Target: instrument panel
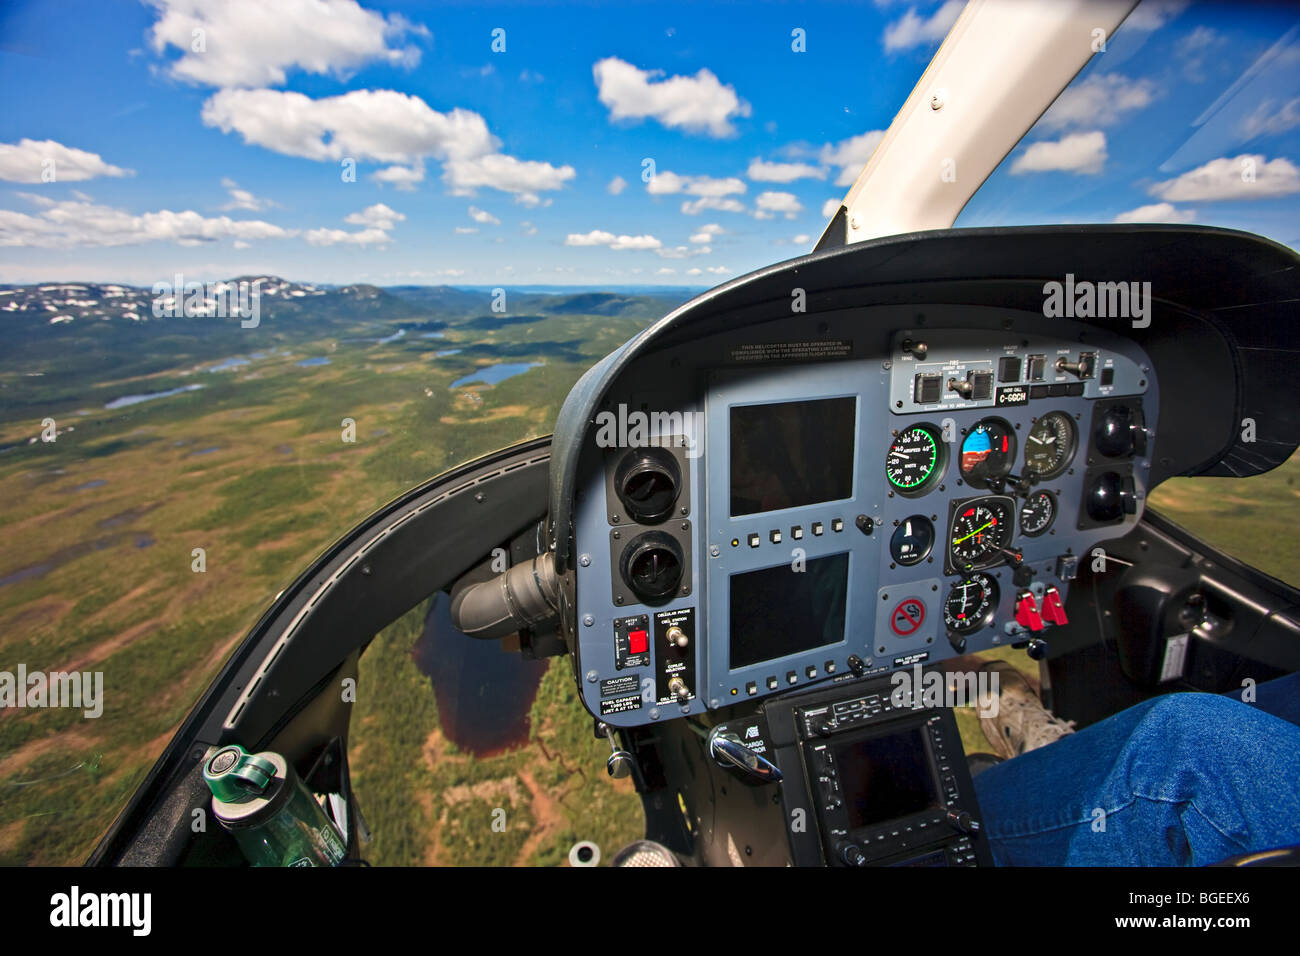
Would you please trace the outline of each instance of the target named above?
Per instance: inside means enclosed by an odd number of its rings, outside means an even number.
[[[581,688],[587,709],[612,725],[629,726],[715,709],[847,673],[878,674],[1004,643],[1038,641],[1066,622],[1064,601],[1078,561],[1104,540],[1120,536],[1140,515],[1148,477],[1157,395],[1150,361],[1132,341],[1063,319],[953,306],[921,327],[913,310],[885,307],[860,311],[854,322],[823,321],[811,338],[806,317],[766,325],[756,332],[717,333],[703,343],[642,358],[606,399],[583,452],[575,529],[578,558],[572,602]],[[867,312],[878,335],[846,334],[862,327]]]

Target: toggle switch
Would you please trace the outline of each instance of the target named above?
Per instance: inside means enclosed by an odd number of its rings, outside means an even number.
[[[1054,586],[1048,588],[1044,594],[1042,609],[1042,616],[1046,622],[1059,626],[1063,626],[1069,623],[1063,604],[1062,598],[1058,589]]]
[[[1022,627],[1034,632],[1042,631],[1045,627],[1038,608],[1036,600],[1032,592],[1024,591],[1017,598],[1015,606],[1015,620]]]

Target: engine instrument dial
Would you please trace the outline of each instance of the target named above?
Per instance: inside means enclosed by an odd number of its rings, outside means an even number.
[[[1020,533],[1029,537],[1036,537],[1046,532],[1054,522],[1057,512],[1057,504],[1054,494],[1045,490],[1041,490],[1030,493],[1021,506],[1020,513]]]

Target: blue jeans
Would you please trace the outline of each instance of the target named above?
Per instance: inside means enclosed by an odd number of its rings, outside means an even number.
[[[1168,694],[1136,705],[1049,745],[987,769],[974,782],[995,861],[1000,865],[1168,866],[1209,864],[1237,854],[1300,844],[1300,672],[1258,685],[1253,707],[1240,701],[1241,691],[1230,697],[1195,692]]]

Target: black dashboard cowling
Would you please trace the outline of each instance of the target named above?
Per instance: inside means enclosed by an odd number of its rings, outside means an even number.
[[[937,302],[1041,310],[1045,283],[1071,276],[1099,281],[1149,281],[1157,318],[1145,328],[1123,329],[1153,357],[1167,407],[1160,410],[1167,450],[1152,467],[1152,485],[1175,475],[1245,476],[1262,473],[1284,462],[1300,443],[1300,382],[1290,366],[1300,346],[1300,254],[1253,234],[1209,227],[1149,225],[1065,225],[927,231],[879,239],[779,263],[718,286],[663,317],[588,371],[573,388],[556,421],[549,482],[549,534],[558,573],[571,566],[573,506],[580,452],[601,400],[625,369],[646,354],[717,332],[790,316],[793,290],[802,290],[810,324],[822,312],[873,305]],[[1253,421],[1248,441],[1240,423]]]

